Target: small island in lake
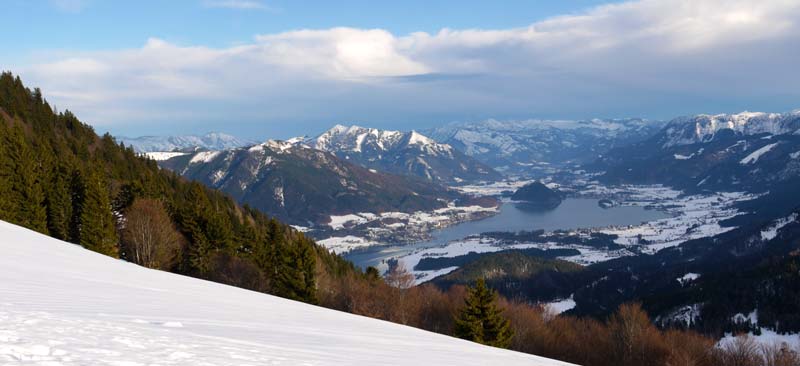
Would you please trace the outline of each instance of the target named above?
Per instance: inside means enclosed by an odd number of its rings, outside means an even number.
[[[551,189],[539,181],[535,181],[519,188],[510,198],[515,201],[521,201],[526,207],[537,209],[552,209],[557,207],[561,204],[563,197],[561,193]]]
[[[609,199],[600,199],[598,202],[598,206],[604,209],[606,209],[616,207],[620,205],[621,204],[617,201]]]

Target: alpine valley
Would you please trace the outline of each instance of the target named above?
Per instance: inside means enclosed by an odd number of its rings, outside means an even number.
[[[469,298],[500,304],[506,317],[489,316],[500,333],[491,344],[576,363],[605,365],[627,341],[606,337],[632,324],[650,333],[654,343],[692,359],[729,360],[735,333],[749,332],[757,342],[796,342],[799,332],[800,276],[800,112],[686,116],[667,121],[625,120],[487,122],[484,130],[476,124],[452,124],[426,134],[337,125],[315,137],[254,143],[219,133],[198,137],[117,138],[98,135],[69,111],[55,113],[38,90],[26,89],[20,79],[6,73],[0,79],[3,126],[0,219],[40,232],[36,234],[5,223],[0,225],[20,257],[9,262],[29,269],[27,246],[37,246],[36,256],[48,256],[72,273],[65,261],[95,263],[80,269],[80,280],[131,271],[87,253],[65,250],[68,241],[97,252],[145,266],[270,294],[260,297],[211,286],[208,290],[270,304],[285,314],[306,313],[323,323],[352,322],[348,318],[276,300],[272,295],[413,326],[434,332],[459,335],[463,318],[453,317]],[[13,303],[2,303],[0,313],[14,325],[0,350],[0,360],[65,360],[65,352],[90,360],[86,349],[53,342],[46,350],[17,335],[28,320],[65,330],[64,315],[25,312]],[[125,336],[143,343],[139,332],[160,333],[160,327],[200,326],[191,316],[177,321],[130,309],[123,311],[146,319]],[[14,273],[15,287],[4,296],[17,302],[37,301],[27,286],[54,286],[45,281],[24,282]],[[225,342],[238,344],[227,319],[218,333],[207,326],[187,334],[193,345],[225,333]],[[105,283],[123,294],[145,296],[136,281],[156,275],[139,269],[130,272],[132,287]],[[423,333],[414,334],[446,348],[478,352]],[[198,282],[158,275],[165,281],[160,286],[200,286]],[[377,333],[390,331],[374,323],[351,320],[363,331]],[[301,344],[314,331],[283,337],[287,346]],[[122,329],[119,312],[96,329]],[[190,304],[175,301],[176,306],[197,313],[202,300]],[[137,244],[146,237],[157,237],[160,245],[148,248]],[[554,343],[540,334],[571,335],[569,340]],[[321,358],[317,353],[296,353],[297,360]],[[528,358],[532,364],[559,364],[546,359]],[[515,355],[498,353],[496,357],[517,360]],[[114,355],[127,354],[110,345]],[[594,352],[572,352],[586,346]],[[263,339],[265,332],[247,331]],[[157,357],[142,353],[140,359]]]
[[[0,366],[800,366],[800,0],[383,1],[191,0],[176,1],[0,0],[4,37],[0,47]]]
[[[415,275],[417,285],[428,281],[445,290],[484,278],[505,297],[552,306],[555,311],[582,316],[604,317],[623,303],[640,302],[659,326],[692,328],[717,337],[741,330],[770,335],[800,332],[800,326],[793,309],[785,307],[785,296],[800,296],[794,285],[800,232],[800,111],[785,113],[744,113],[680,117],[667,122],[638,119],[570,121],[489,121],[478,123],[454,123],[427,132],[439,142],[420,133],[337,125],[317,137],[268,142],[235,149],[158,152],[149,153],[161,166],[229,193],[241,202],[301,226],[320,243],[363,266],[376,266],[382,273],[403,266]],[[596,203],[583,213],[622,218],[606,225],[594,219],[577,219],[575,212],[564,212],[571,220],[548,224],[546,218],[587,201]],[[483,224],[495,216],[506,225]],[[642,208],[658,214],[649,219],[641,212]],[[532,206],[538,209],[529,217],[523,212]]]

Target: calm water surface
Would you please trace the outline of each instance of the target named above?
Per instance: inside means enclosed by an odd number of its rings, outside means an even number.
[[[409,253],[417,249],[440,246],[454,240],[461,239],[470,235],[493,231],[517,232],[543,229],[547,231],[582,228],[601,227],[612,225],[631,225],[668,217],[666,213],[655,210],[648,210],[642,207],[624,206],[603,209],[598,206],[596,199],[568,198],[563,201],[561,205],[554,209],[545,211],[528,209],[512,203],[504,203],[501,207],[499,214],[485,219],[466,222],[438,230],[433,231],[431,240],[411,244],[373,247],[349,253],[344,257],[363,267],[377,265],[384,260]]]

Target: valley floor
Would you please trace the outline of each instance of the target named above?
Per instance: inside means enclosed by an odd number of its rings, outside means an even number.
[[[559,362],[520,353],[483,346],[473,343],[400,325],[339,312],[232,287],[145,268],[98,254],[4,222],[0,222],[0,336],[0,364],[61,365],[387,365],[567,365]]]
[[[511,249],[576,249],[580,254],[560,258],[566,260],[585,265],[637,254],[652,254],[662,249],[675,246],[689,240],[716,235],[734,229],[720,224],[724,221],[741,213],[734,206],[739,202],[754,199],[756,195],[737,192],[719,192],[700,195],[684,195],[679,191],[662,186],[605,186],[591,180],[578,180],[568,185],[551,182],[550,185],[569,193],[571,197],[602,199],[611,199],[616,206],[637,206],[666,213],[668,217],[632,225],[583,228],[554,233],[547,233],[540,239],[533,241],[510,242],[482,235],[473,235],[435,247],[420,248],[407,253],[392,255],[414,273],[418,284],[458,269],[451,267],[428,271],[413,270],[422,258],[453,257],[470,253],[485,253]],[[386,245],[385,242],[355,233],[321,240],[321,244],[339,253],[371,246]],[[522,181],[509,181],[490,184],[458,187],[462,191],[478,196],[500,195],[528,182]],[[587,239],[598,233],[616,236],[615,243],[619,247],[611,249],[571,243],[564,240],[564,235]],[[352,215],[337,218],[332,225],[340,226],[353,222],[379,222],[376,215]],[[424,217],[418,222],[425,222],[430,217],[435,217],[434,213],[421,213],[415,216]],[[374,227],[370,230],[388,230],[389,228]],[[490,214],[490,209],[475,211]],[[454,224],[442,219],[439,223]],[[539,229],[531,226],[530,230]]]

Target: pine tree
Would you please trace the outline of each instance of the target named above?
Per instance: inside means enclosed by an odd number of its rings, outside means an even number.
[[[187,204],[180,210],[180,222],[183,234],[186,236],[189,242],[185,255],[183,267],[185,271],[194,272],[203,275],[209,271],[210,267],[210,257],[212,250],[212,246],[205,230],[207,223],[202,214],[209,211],[210,203],[202,187],[197,183],[193,183],[187,192],[186,201]]]
[[[72,194],[69,170],[64,166],[60,166],[52,170],[46,194],[47,218],[48,229],[51,236],[61,240],[68,240],[70,235],[70,227],[73,207],[72,202]]]
[[[15,207],[13,200],[12,181],[14,174],[14,165],[9,155],[10,148],[5,138],[0,138],[0,220],[9,221],[14,221]],[[9,136],[7,125],[4,123],[0,123],[0,136]]]
[[[80,243],[81,226],[81,220],[86,193],[86,182],[83,173],[77,169],[72,172],[69,183],[72,206],[69,228],[69,233],[68,237],[70,242],[78,244]]]
[[[464,307],[460,310],[455,319],[455,336],[460,338],[495,347],[506,348],[510,346],[513,333],[510,327],[510,322],[502,316],[502,310],[497,308],[495,303],[497,294],[493,291],[487,288],[483,279],[479,279],[474,287],[469,288]]]
[[[11,132],[6,138],[13,175],[11,177],[11,201],[14,207],[13,221],[18,224],[43,233],[47,234],[47,221],[46,208],[44,204],[45,199],[40,178],[42,168],[40,159],[35,158],[27,141],[20,125],[16,124],[12,128]]]
[[[88,176],[86,180],[85,196],[81,210],[80,223],[81,227],[80,232],[80,239],[79,243],[83,246],[91,250],[114,257],[118,257],[118,239],[116,231],[114,218],[111,209],[111,204],[108,192],[107,184],[103,173],[97,170],[93,170]]]
[[[281,242],[280,250],[278,253],[278,263],[275,270],[276,276],[274,280],[273,290],[275,294],[282,297],[309,303],[317,303],[315,274],[316,268],[316,257],[309,241],[305,237],[291,243]]]

